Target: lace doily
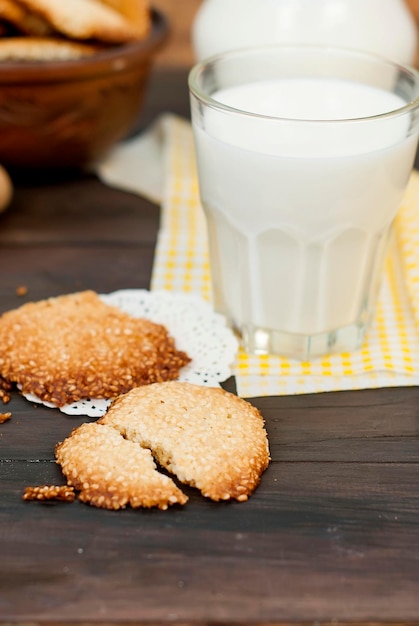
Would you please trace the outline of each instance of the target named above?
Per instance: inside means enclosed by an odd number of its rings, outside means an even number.
[[[120,290],[109,294],[101,294],[102,301],[119,308],[132,316],[144,318],[164,325],[175,340],[177,348],[186,352],[191,358],[191,362],[181,370],[179,380],[206,386],[217,386],[231,375],[230,366],[234,360],[238,347],[238,342],[231,330],[226,325],[225,318],[214,312],[211,306],[199,296],[177,292],[137,290]],[[98,418],[105,413],[111,401],[100,399],[87,399],[60,407],[60,411],[68,415],[85,415]],[[44,402],[32,394],[24,394],[26,399],[53,408],[57,408],[50,403]]]

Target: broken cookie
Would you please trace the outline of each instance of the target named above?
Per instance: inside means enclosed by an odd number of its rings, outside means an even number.
[[[181,482],[199,489],[203,495],[215,501],[228,500],[246,501],[259,483],[262,474],[269,462],[269,447],[263,419],[258,410],[246,401],[219,388],[211,388],[180,382],[167,382],[134,389],[116,400],[105,415],[97,422],[83,425],[73,431],[70,436],[56,447],[56,458],[69,484],[80,491],[79,499],[95,506],[116,509],[127,506],[167,508],[171,504],[186,504],[187,498],[171,479],[159,472],[153,458]]]

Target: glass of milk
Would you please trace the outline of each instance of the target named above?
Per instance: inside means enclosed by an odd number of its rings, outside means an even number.
[[[374,312],[393,222],[411,172],[418,143],[419,113],[419,74],[413,69],[367,53],[320,46],[284,45],[248,48],[218,55],[198,63],[190,73],[189,84],[201,199],[207,221],[214,302],[217,310],[226,316],[248,353],[275,354],[306,360],[333,352],[351,352],[361,346]]]

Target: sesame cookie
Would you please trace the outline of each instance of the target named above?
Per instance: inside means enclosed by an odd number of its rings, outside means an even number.
[[[174,341],[164,326],[129,315],[116,307],[104,303],[94,291],[86,291],[25,304],[18,308],[3,314],[0,318],[0,375],[5,381],[19,384],[23,393],[31,394],[58,407],[87,398],[103,398],[112,399],[136,386],[178,378],[180,369],[191,360],[186,354],[176,349]]]
[[[87,40],[92,39],[108,43],[121,43],[137,39],[138,37],[136,29],[121,14],[97,0],[18,0],[23,7],[41,17],[54,29],[64,35],[73,39]]]
[[[198,488],[204,496],[216,501],[233,499],[245,502],[259,483],[261,475],[269,463],[268,441],[263,419],[258,410],[246,401],[219,388],[207,388],[182,382],[167,382],[134,389],[116,400],[106,415],[96,422],[81,425],[56,447],[56,458],[69,485],[80,491],[79,500],[98,507],[113,509],[123,508],[129,504],[133,507],[158,507],[165,510],[171,504],[185,504],[188,498],[170,478],[157,470],[153,458],[183,483]]]
[[[105,415],[99,420],[99,424],[113,427],[125,438],[150,450],[160,465],[175,475],[181,482],[198,488],[204,496],[216,501],[233,499],[245,501],[258,484],[262,473],[269,463],[268,441],[263,419],[259,411],[248,402],[220,388],[209,388],[182,382],[167,382],[134,389],[116,400]]]
[[[70,436],[56,447],[56,457],[69,485],[80,491],[79,500],[100,508],[115,509],[125,508],[129,504],[132,508],[145,507],[157,507],[163,510],[176,503],[185,504],[188,498],[170,478],[157,471],[150,451],[133,442],[126,439],[112,427],[95,423],[85,423],[73,431]]]

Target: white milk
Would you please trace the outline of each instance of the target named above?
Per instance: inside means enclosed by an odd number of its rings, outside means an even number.
[[[229,106],[265,115],[293,119],[276,119],[205,109],[203,128],[194,127],[200,177],[200,191],[208,222],[216,305],[239,330],[259,328],[272,331],[310,336],[365,322],[377,291],[390,228],[407,182],[415,154],[417,136],[407,137],[410,114],[361,122],[354,119],[395,110],[406,104],[399,96],[362,84],[326,79],[284,79],[234,87],[216,93],[213,97]],[[346,122],[309,122],[319,120],[352,119]]]

